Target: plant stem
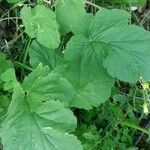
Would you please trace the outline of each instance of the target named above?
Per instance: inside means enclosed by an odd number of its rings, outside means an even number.
[[[22,65],[26,66],[24,65],[26,65],[26,61],[28,54],[28,50],[32,39],[30,37],[27,45],[28,46],[26,46],[24,55]],[[23,76],[25,72],[25,71],[23,67],[21,74],[21,79],[23,79]]]
[[[130,123],[131,122],[125,121],[120,121],[117,123],[124,125],[135,129],[141,131],[146,134],[150,135],[150,132],[145,129],[141,127]]]
[[[30,67],[19,62],[15,61],[14,63],[19,67],[22,67],[28,70],[33,71],[34,69]]]
[[[101,7],[89,1],[85,1],[85,3],[94,7],[98,9],[101,9]]]
[[[133,97],[133,105],[135,111],[135,107],[136,103],[135,102],[138,89],[139,88],[135,87],[135,91]]]
[[[28,53],[28,49],[30,45],[31,41],[31,38],[30,38],[26,48],[25,53],[23,59],[23,64],[25,65]]]
[[[7,20],[20,19],[20,17],[9,17],[1,19],[0,18],[0,22]]]

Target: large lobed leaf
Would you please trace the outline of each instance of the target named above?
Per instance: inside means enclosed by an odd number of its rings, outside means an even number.
[[[1,139],[5,150],[15,149],[24,150],[24,149],[31,150],[47,150],[51,149],[52,150],[68,150],[72,149],[73,150],[77,149],[81,150],[82,148],[80,144],[76,137],[68,133],[72,132],[76,127],[77,122],[75,117],[72,112],[68,109],[64,108],[64,104],[57,100],[57,101],[51,100],[56,97],[61,99],[64,91],[64,98],[66,97],[67,93],[63,90],[60,89],[65,83],[67,88],[67,81],[57,76],[57,74],[48,75],[48,68],[40,65],[37,69],[30,74],[24,81],[22,89],[21,85],[16,81],[14,83],[14,90],[11,103],[8,110],[6,118],[2,125],[0,132]],[[70,91],[68,86],[67,91],[68,89],[68,95]],[[48,80],[46,85],[46,83],[44,79]],[[59,91],[57,88],[60,87]],[[42,85],[40,84],[45,83]]]
[[[109,98],[111,91],[111,89],[114,83],[114,79],[109,76],[102,64],[102,56],[103,51],[101,48],[105,47],[107,49],[103,43],[94,42],[90,42],[86,37],[79,35],[74,37],[73,37],[68,44],[65,53],[65,60],[67,61],[68,65],[66,73],[66,78],[71,82],[75,89],[77,94],[74,98],[70,103],[70,105],[75,107],[87,109],[91,109],[92,107],[93,106],[97,107],[98,106]],[[96,48],[99,47],[99,49]]]
[[[141,77],[145,80],[150,80],[150,61],[149,63],[150,52],[149,48],[150,44],[149,45],[150,37],[150,32],[145,30],[140,27],[133,25],[128,25],[128,22],[129,16],[127,12],[120,10],[112,9],[114,10],[101,9],[101,10],[97,12],[96,16],[94,16],[89,26],[86,26],[86,22],[85,21],[84,27],[85,27],[83,35],[88,38],[89,42],[89,48],[92,42],[98,43],[100,44],[95,44],[95,49],[97,49],[97,51],[101,51],[101,52],[103,56],[97,58],[99,59],[103,58],[103,64],[104,66],[112,77],[117,78],[124,81],[131,82],[135,82]],[[78,31],[75,27],[73,32],[77,35],[76,36],[79,34],[80,30],[78,27]],[[76,47],[77,43],[72,40],[72,46],[73,44],[75,48]],[[83,20],[82,25],[82,26],[78,25],[79,28],[81,26],[81,30],[83,29]],[[75,54],[74,56],[70,56],[72,57],[76,57]],[[79,45],[82,43],[80,42],[78,44]],[[91,53],[88,54],[91,55]],[[88,44],[83,44],[86,45]]]
[[[35,101],[26,97],[24,92],[20,85],[16,84],[14,88],[14,91],[12,101],[9,108],[8,115],[6,119],[2,125],[1,132],[1,136],[3,145],[5,150],[15,149],[24,150],[24,149],[31,150],[50,150],[48,149],[55,150],[68,150],[72,149],[73,150],[77,149],[81,150],[82,149],[80,144],[76,137],[67,133],[67,128],[71,128],[68,130],[75,128],[76,124],[76,120],[71,111],[64,108],[62,104],[60,102],[54,101],[49,101],[45,103],[39,103],[35,106],[37,107],[32,107],[33,103],[35,103]]]
[[[142,28],[134,25],[130,25],[129,26],[127,22],[122,22],[121,19],[120,19],[120,23],[116,18],[122,18],[120,17],[124,15],[120,13],[118,14],[121,14],[117,16],[113,16],[113,12],[119,10],[108,10],[104,9],[100,11],[99,11],[93,21],[90,27],[90,31],[93,33],[91,37],[93,41],[97,41],[106,43],[110,48],[109,53],[106,49],[105,52],[108,53],[103,62],[104,62],[104,66],[110,74],[112,76],[124,81],[131,82],[135,82],[141,77],[145,80],[150,80],[150,63],[148,60],[150,56],[149,44],[150,38],[150,32],[145,30]],[[100,28],[96,30],[95,26],[101,21],[102,22]],[[109,16],[104,18],[103,15],[104,16]],[[126,15],[126,21],[127,19],[128,15],[127,17]]]

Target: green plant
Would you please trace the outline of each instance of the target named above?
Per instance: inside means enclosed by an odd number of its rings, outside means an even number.
[[[113,9],[109,10],[104,8],[96,7],[100,9],[94,14],[86,12],[85,7],[86,1],[78,0],[57,0],[51,2],[50,7],[48,1],[45,3],[39,1],[31,7],[22,2],[18,4],[21,8],[20,15],[24,28],[29,40],[24,52],[22,63],[18,62],[21,66],[21,78],[19,79],[15,72],[17,72],[16,66],[6,59],[3,54],[0,54],[0,61],[2,65],[0,69],[0,84],[2,90],[0,100],[6,99],[6,104],[2,108],[0,136],[3,144],[4,150],[16,149],[23,150],[25,149],[30,150],[63,150],[100,149],[104,150],[115,149],[132,149],[132,139],[129,133],[131,128],[135,129],[131,134],[134,135],[135,130],[141,131],[149,136],[150,132],[146,129],[139,126],[134,111],[138,113],[140,102],[137,102],[137,107],[135,106],[137,98],[137,92],[142,98],[145,106],[148,102],[149,88],[141,89],[136,86],[137,81],[142,84],[150,80],[150,64],[149,60],[150,54],[150,32],[130,22],[131,15],[126,10]],[[131,89],[128,95],[118,95],[118,89],[115,89],[115,84],[120,84],[119,80],[136,87]],[[78,128],[77,125],[77,120],[74,114],[76,109],[81,110],[81,115],[78,119]],[[129,95],[133,95],[133,106]],[[13,3],[15,3],[19,1],[7,1]],[[12,99],[9,98],[12,93]],[[128,126],[122,128],[119,126]],[[29,55],[29,64],[28,61],[28,53]],[[109,101],[113,98],[113,102]],[[102,113],[102,116],[97,115]]]

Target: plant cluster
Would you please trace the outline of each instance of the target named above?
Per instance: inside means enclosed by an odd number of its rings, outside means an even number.
[[[12,11],[17,16],[9,18],[15,22],[16,28],[15,35],[10,42],[5,44],[0,42],[3,53],[0,53],[0,117],[0,133],[1,141],[4,150],[83,150],[81,149],[90,150],[137,150],[139,141],[145,138],[148,146],[143,148],[149,147],[149,138],[150,133],[148,125],[149,104],[150,103],[149,94],[150,68],[150,32],[132,22],[131,14],[127,10],[103,8],[89,1],[81,0],[49,0],[29,2],[17,0],[6,0],[13,7],[8,11]],[[9,20],[3,17],[6,13],[2,10],[3,14],[0,23]],[[133,4],[139,4],[139,1],[129,1]],[[125,5],[130,2],[124,1]],[[102,1],[97,1],[98,5]],[[95,9],[92,12],[91,7]],[[9,48],[12,43],[13,47]]]

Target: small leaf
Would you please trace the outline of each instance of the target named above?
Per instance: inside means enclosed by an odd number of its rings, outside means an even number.
[[[21,11],[21,16],[23,23],[25,27],[25,32],[32,38],[36,38],[38,42],[39,42],[43,45],[48,48],[57,48],[59,45],[60,39],[59,35],[58,30],[55,13],[51,10],[50,10],[45,7],[41,5],[37,5],[35,8],[31,9],[31,7],[24,6]]]

